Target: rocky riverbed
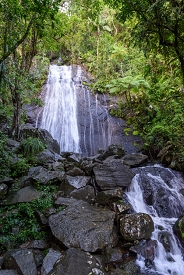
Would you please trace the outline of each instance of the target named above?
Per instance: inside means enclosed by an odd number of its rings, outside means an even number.
[[[57,188],[52,197],[54,207],[33,213],[36,217],[43,231],[47,232],[47,239],[34,239],[14,245],[11,241],[0,257],[0,275],[35,275],[39,274],[44,275],[136,275],[142,274],[135,262],[137,254],[142,255],[149,265],[154,258],[154,249],[157,245],[156,241],[149,239],[155,227],[152,218],[146,213],[135,213],[128,202],[125,192],[127,188],[131,183],[136,171],[135,167],[147,164],[148,157],[142,154],[137,153],[125,155],[124,149],[117,145],[110,145],[107,150],[102,150],[92,157],[87,157],[69,152],[59,153],[57,144],[46,130],[28,129],[21,133],[25,136],[40,136],[47,144],[47,148],[36,156],[35,166],[29,168],[28,172],[18,179],[5,177],[0,182],[0,198],[1,206],[10,206],[33,201],[38,198],[42,199],[42,194],[36,186],[47,186],[50,182]],[[10,138],[7,143],[7,150],[11,150],[16,154],[20,144]],[[16,228],[12,228],[12,235],[19,231],[19,224]],[[8,214],[4,213],[0,216]]]

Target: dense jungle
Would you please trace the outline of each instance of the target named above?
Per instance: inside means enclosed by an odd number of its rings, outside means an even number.
[[[3,269],[11,269],[12,265],[3,258],[4,264],[1,265],[1,257],[7,251],[18,247],[23,243],[28,243],[28,250],[31,240],[51,240],[53,236],[44,222],[41,212],[52,209],[57,205],[56,216],[69,205],[74,212],[78,207],[87,208],[85,204],[79,207],[78,202],[74,202],[74,209],[67,200],[56,203],[59,196],[57,192],[63,192],[65,198],[70,194],[65,190],[71,187],[70,177],[84,177],[87,184],[94,187],[96,197],[98,193],[107,191],[106,187],[100,185],[96,188],[94,180],[98,179],[100,173],[92,164],[104,166],[108,175],[110,164],[116,169],[113,163],[107,164],[106,158],[117,154],[119,158],[125,155],[124,149],[119,147],[110,147],[97,158],[87,159],[67,153],[59,156],[60,152],[49,133],[36,130],[31,133],[23,127],[27,122],[26,106],[32,105],[43,108],[44,104],[40,96],[43,87],[47,81],[50,64],[65,65],[79,65],[88,77],[88,81],[81,83],[94,95],[107,95],[115,98],[109,111],[113,117],[120,118],[127,122],[123,131],[126,136],[132,135],[141,138],[141,159],[132,161],[138,164],[130,164],[128,159],[129,168],[134,168],[147,162],[160,164],[164,167],[171,168],[180,181],[179,173],[184,171],[184,24],[184,2],[180,0],[138,0],[121,1],[117,0],[73,0],[69,1],[55,0],[0,0],[0,204],[0,275]],[[107,261],[104,273],[93,273],[86,267],[85,275],[96,274],[123,274],[127,275],[158,274],[164,273],[139,273],[135,266],[132,272],[130,267],[119,273],[114,273],[114,263]],[[127,203],[118,192],[95,199],[88,190],[90,200],[105,207],[114,207],[113,201],[109,202],[109,197],[116,197],[118,203]],[[13,199],[8,196],[22,188],[28,188],[33,184],[37,191],[29,190],[31,198],[26,198],[27,202]],[[71,274],[57,269],[55,273],[38,268],[31,273],[18,269],[16,261],[15,269],[20,271],[11,274],[36,275]],[[125,177],[128,184],[123,186],[124,190],[130,183],[135,173],[126,169],[126,173],[117,177]],[[175,227],[180,231],[179,235],[182,243],[184,234],[184,222],[182,218]],[[149,235],[141,239],[149,239],[153,230],[153,222],[149,220]],[[61,245],[60,240],[55,243],[65,252],[68,244]],[[44,255],[48,253],[48,246],[43,243],[38,243],[43,247]],[[93,254],[104,249],[98,247],[87,251]],[[65,189],[58,189],[58,181],[65,182]],[[128,238],[123,248],[124,256],[127,252]],[[165,216],[167,205],[165,199],[162,208]],[[174,174],[169,172],[166,177],[174,179]],[[116,214],[116,227],[121,226]],[[31,244],[30,249],[36,249],[37,243]],[[46,156],[37,156],[50,149]],[[124,213],[133,212],[124,206]],[[163,168],[157,169],[155,178]],[[137,238],[129,240],[136,244]],[[178,213],[183,215],[182,206]],[[119,159],[114,162],[119,167]],[[131,253],[130,257],[135,259],[135,255]],[[149,266],[152,259],[148,257]],[[54,215],[46,213],[46,217]],[[145,200],[152,200],[151,196]],[[57,254],[58,259],[62,254]],[[182,271],[176,275],[182,275]],[[89,210],[88,216],[92,215]]]

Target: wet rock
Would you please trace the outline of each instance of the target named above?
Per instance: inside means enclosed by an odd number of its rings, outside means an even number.
[[[170,218],[170,217],[174,217],[178,218],[179,216],[183,214],[183,208],[182,197],[180,200],[178,197],[178,192],[174,188],[177,181],[182,183],[183,179],[181,175],[176,171],[157,166],[155,167],[133,168],[134,171],[138,171],[139,175],[137,175],[133,180],[137,180],[143,191],[143,197],[146,203],[154,207],[157,212],[159,216]]]
[[[140,269],[136,264],[134,260],[133,260],[131,261],[130,261],[126,263],[124,263],[121,267],[124,271],[128,273],[128,274],[135,275],[139,274]]]
[[[37,268],[35,263],[34,256],[32,250],[24,249],[16,249],[12,250],[9,250],[9,251],[5,253],[3,260],[4,261],[3,265],[5,269],[16,269],[20,275],[37,275]]]
[[[137,167],[141,165],[146,163],[148,160],[148,156],[142,154],[136,153],[132,153],[134,154],[129,154],[123,157],[123,162],[124,164],[129,166],[130,168]]]
[[[79,189],[85,187],[89,182],[91,178],[87,176],[78,176],[74,177],[67,175],[66,174],[65,181],[60,185],[59,189],[60,191],[64,191],[64,195],[66,196],[70,194],[74,189]]]
[[[152,240],[146,241],[147,240],[143,240],[139,242],[139,244],[130,248],[130,251],[137,253],[137,254],[142,256],[143,257],[147,260],[149,260],[153,261],[155,257],[155,249],[157,246],[157,242],[156,240]]]
[[[67,275],[72,275],[76,274],[85,275],[104,275],[103,269],[102,267],[96,259],[96,258],[89,253],[79,250],[75,248],[69,248],[65,253],[58,263],[48,275],[62,275],[60,274]]]
[[[123,194],[122,188],[115,188],[115,189],[103,191],[99,192],[95,198],[94,202],[102,205],[108,205],[113,201],[123,200],[122,199],[122,192]]]
[[[95,178],[96,182],[101,189],[104,190],[112,189],[120,187],[128,187],[130,184],[134,175],[134,174],[127,166],[122,163],[122,160],[118,159],[115,159],[108,163],[98,164],[93,168],[93,169],[95,176]]]
[[[25,187],[19,190],[8,197],[6,201],[6,204],[12,204],[26,202],[30,202],[35,199],[39,197],[40,197],[41,193],[39,191],[35,190],[36,189],[32,186],[28,186],[26,187]]]
[[[49,251],[47,255],[45,257],[43,261],[43,264],[41,270],[41,275],[48,275],[49,272],[53,269],[54,265],[58,260],[61,256],[63,254],[59,251],[53,250],[54,249],[49,249]]]
[[[184,215],[183,215],[179,217],[175,223],[173,227],[174,234],[178,237],[179,240],[183,247],[184,247]]]
[[[62,180],[64,177],[65,173],[62,171],[49,171],[41,166],[36,166],[38,167],[31,167],[29,170],[28,176],[32,178],[35,182],[39,182],[41,184],[46,184],[50,181],[55,180],[63,181]]]
[[[4,197],[7,193],[8,189],[8,186],[6,184],[2,183],[1,185],[0,183],[0,199]]]
[[[52,232],[54,236],[62,242],[68,248],[72,247],[79,248],[85,251],[94,252],[104,249],[107,245],[115,245],[117,235],[114,231],[114,221],[115,215],[112,211],[96,208],[83,201],[77,201],[63,211],[61,211],[56,214],[49,217],[49,224]]]
[[[172,237],[170,233],[166,231],[161,231],[160,233],[159,240],[162,244],[167,252],[171,252],[171,245],[172,247],[171,243]]]
[[[73,198],[74,198],[78,200],[82,200],[87,202],[90,203],[93,201],[94,201],[95,195],[94,188],[92,186],[88,185],[78,190],[74,190],[70,193],[70,197]]]
[[[137,213],[135,214],[127,214],[123,216],[120,220],[120,232],[124,239],[128,241],[131,241],[145,239],[149,239],[154,229],[154,224],[152,218],[147,214],[141,213]]]
[[[108,147],[104,152],[102,156],[102,160],[105,160],[107,157],[115,155],[119,157],[120,158],[124,156],[125,154],[124,148],[121,145],[113,144],[109,146]]]

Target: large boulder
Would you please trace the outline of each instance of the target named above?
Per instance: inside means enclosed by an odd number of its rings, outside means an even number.
[[[41,184],[47,184],[49,181],[56,180],[62,181],[65,173],[62,171],[49,171],[45,168],[41,166],[36,166],[38,167],[32,167],[29,169],[28,176],[34,180],[34,182],[39,182]]]
[[[37,269],[34,257],[32,250],[26,249],[13,249],[15,250],[10,250],[7,252],[5,254],[3,258],[3,265],[5,269],[15,269],[18,271],[19,275],[37,275]]]
[[[158,216],[169,218],[174,217],[178,218],[179,216],[183,214],[183,198],[182,194],[179,198],[178,190],[174,190],[175,184],[179,183],[183,184],[183,179],[181,174],[176,171],[157,166],[152,167],[136,168],[132,169],[136,172],[137,171],[139,175],[138,175],[133,179],[139,182],[138,183],[143,191],[143,196],[144,200],[148,205],[152,206],[157,212]]]
[[[66,196],[70,194],[73,190],[77,189],[78,190],[86,186],[89,182],[91,178],[87,176],[77,176],[73,177],[73,176],[66,175],[65,180],[66,181],[63,181],[59,188],[59,190],[64,192],[64,196],[65,194]]]
[[[53,269],[54,265],[58,260],[61,256],[63,254],[59,251],[51,249],[49,249],[49,251],[47,255],[45,257],[43,261],[43,264],[41,270],[41,275],[48,275],[49,272]]]
[[[51,271],[48,275],[99,275],[104,275],[103,269],[101,265],[94,256],[87,252],[82,251],[75,248],[71,248],[66,251],[64,255],[57,264]]]
[[[124,156],[125,154],[124,148],[120,145],[114,144],[110,145],[109,145],[107,149],[103,152],[102,159],[103,160],[110,156],[116,155],[116,156],[120,158]]]
[[[120,187],[124,188],[129,186],[135,174],[125,165],[123,163],[121,159],[113,159],[113,160],[107,163],[97,164],[93,169],[95,176],[95,178],[96,182],[101,189],[101,190],[105,190],[112,189]]]
[[[146,163],[148,160],[148,156],[146,155],[141,154],[137,153],[131,153],[133,154],[129,154],[123,157],[123,162],[126,166],[127,165],[132,168],[135,167],[137,167],[141,165]]]
[[[112,246],[117,244],[117,234],[114,228],[114,222],[115,214],[111,211],[107,210],[103,210],[100,208],[96,208],[83,201],[77,201],[70,205],[63,211],[61,211],[49,217],[49,224],[52,232],[54,236],[62,242],[66,247],[70,248],[72,247],[79,248],[85,251],[94,252],[104,249],[108,245]]]
[[[124,239],[128,241],[132,241],[144,239],[149,239],[154,229],[154,224],[152,219],[148,214],[142,213],[137,213],[135,214],[127,214],[123,216],[120,220],[120,232]]]

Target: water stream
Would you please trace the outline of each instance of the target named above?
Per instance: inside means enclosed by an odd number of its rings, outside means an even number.
[[[183,195],[179,191],[184,188],[184,181],[180,174],[169,169],[163,168],[162,167],[160,171],[155,169],[150,169],[146,167],[140,169],[140,172],[136,174],[127,193],[127,197],[133,208],[135,212],[147,213],[151,216],[154,222],[155,228],[151,238],[153,240],[157,240],[157,245],[155,253],[155,257],[153,262],[153,266],[148,268],[146,264],[145,260],[140,254],[137,259],[137,263],[140,267],[143,274],[172,275],[184,275],[184,265],[183,252],[181,247],[176,237],[173,232],[173,226],[179,216],[183,214],[184,204]],[[163,188],[165,195],[168,199],[167,204],[168,202],[167,214],[163,216],[164,211],[161,216],[159,213],[159,206],[157,210],[157,202],[149,205],[145,202],[145,190],[143,181],[146,177],[153,187],[152,187],[158,194],[160,187]],[[163,242],[163,236],[167,236],[167,240],[169,243],[169,247],[166,247]],[[165,181],[163,176],[158,173],[163,173],[164,169],[166,170],[165,177]],[[162,197],[160,197],[161,203],[163,202]],[[155,192],[153,196],[156,196]]]

